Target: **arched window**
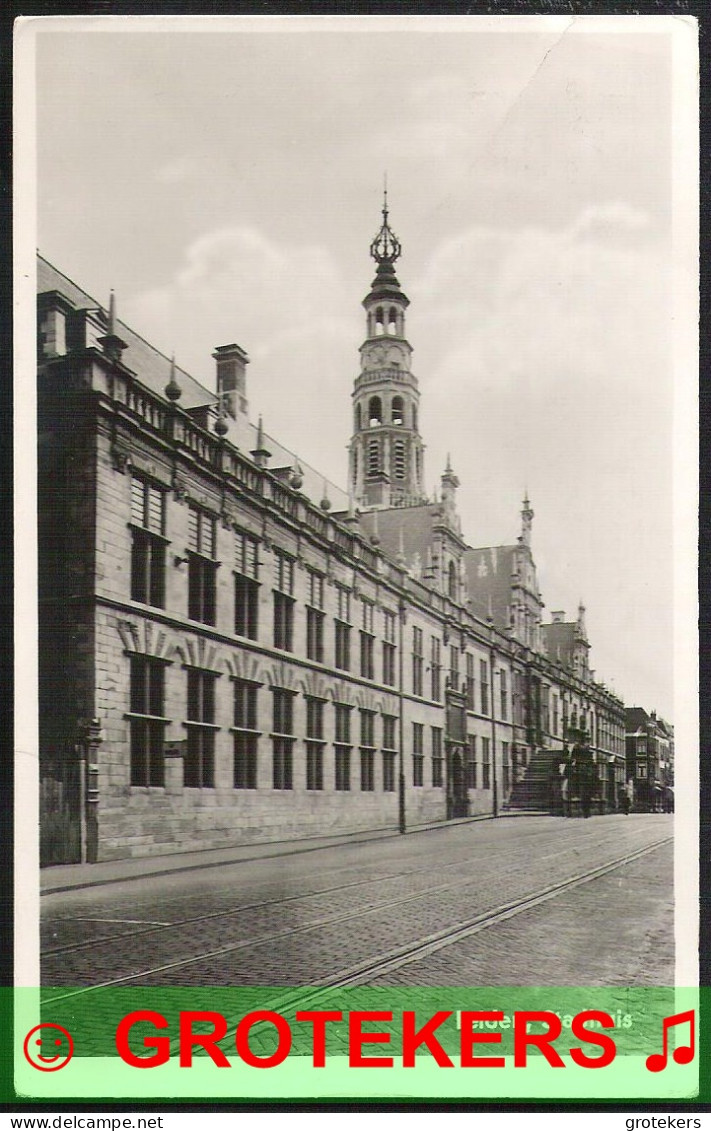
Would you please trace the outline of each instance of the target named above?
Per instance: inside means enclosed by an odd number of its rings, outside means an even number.
[[[456,567],[454,561],[450,561],[448,569],[448,594],[451,599],[456,599],[457,593],[457,584]]]
[[[355,407],[355,432],[360,431],[361,427],[361,408],[359,403]]]
[[[368,446],[368,476],[376,475],[380,469],[380,446],[378,440],[370,439]]]
[[[403,441],[397,440],[394,444],[393,469],[395,478],[401,480],[405,478],[405,446]]]
[[[391,420],[394,425],[404,425],[404,405],[403,398],[399,396],[393,397],[391,408]]]
[[[368,412],[369,425],[372,427],[382,424],[382,406],[380,397],[375,396],[370,398]]]
[[[391,306],[388,316],[388,325],[387,332],[390,334],[397,334],[397,312],[395,308]]]
[[[385,333],[385,323],[383,307],[377,307],[375,315],[375,335],[381,335]]]

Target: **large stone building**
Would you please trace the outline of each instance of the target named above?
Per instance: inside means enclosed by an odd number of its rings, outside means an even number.
[[[463,536],[455,499],[459,482],[448,462],[438,499],[426,499],[417,382],[405,333],[406,297],[394,273],[400,247],[383,209],[383,224],[370,249],[378,268],[365,302],[366,332],[355,389],[347,492],[340,492],[248,420],[245,350],[234,344],[215,349],[217,396],[117,320],[112,298],[107,311],[42,258],[38,263],[40,632],[40,758],[43,862],[105,859],[366,829],[387,829],[497,812],[507,803],[546,804],[548,779],[566,743],[584,735],[593,751],[601,800],[614,808],[624,776],[624,709],[589,670],[583,609],[572,627],[557,615],[545,626],[531,545],[533,511],[525,499],[519,537],[509,546],[472,549]]]

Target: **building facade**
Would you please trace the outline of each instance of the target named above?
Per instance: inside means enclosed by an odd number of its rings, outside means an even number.
[[[340,492],[249,421],[245,351],[233,343],[215,349],[217,397],[117,320],[112,298],[107,311],[43,259],[38,262],[38,348],[40,612],[40,796],[43,863],[107,859],[373,829],[399,829],[460,817],[494,814],[516,798],[537,760],[550,765],[579,730],[592,745],[604,803],[615,807],[617,782],[624,780],[624,713],[622,705],[588,670],[584,624],[579,613],[571,656],[543,625],[531,546],[532,510],[525,500],[521,534],[514,546],[472,550],[463,538],[455,500],[459,482],[448,462],[437,501],[425,498],[418,390],[405,331],[407,301],[393,270],[400,250],[384,209],[382,226],[371,248],[378,269],[365,306],[366,334],[354,390],[348,492]]]
[[[635,706],[626,708],[626,770],[632,804],[638,809],[644,811],[672,811],[674,807],[674,728],[654,711],[648,712],[643,708]]]

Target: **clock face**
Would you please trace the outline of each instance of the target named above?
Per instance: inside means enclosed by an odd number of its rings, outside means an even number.
[[[377,365],[383,365],[386,363],[388,356],[388,350],[386,346],[382,345],[378,345],[372,349],[370,356],[373,362]]]

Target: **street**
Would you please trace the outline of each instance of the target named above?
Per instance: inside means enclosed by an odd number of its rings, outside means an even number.
[[[366,984],[375,986],[518,985],[669,985],[674,979],[672,857],[672,816],[640,815],[571,819],[537,816],[465,823],[394,837],[170,872],[46,894],[42,898],[42,978],[44,987],[85,987],[98,985],[191,986],[277,986]]]

